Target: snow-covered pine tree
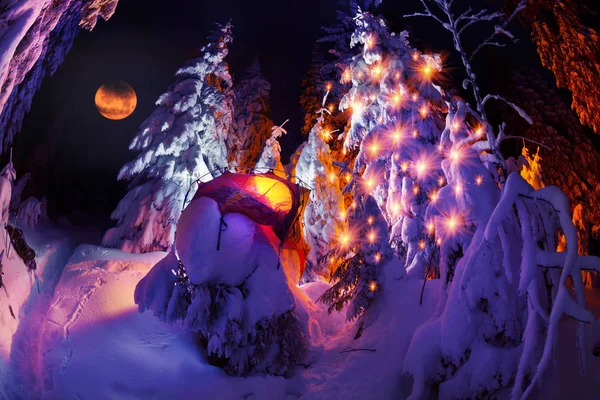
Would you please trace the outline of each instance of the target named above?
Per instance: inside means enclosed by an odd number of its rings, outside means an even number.
[[[432,264],[436,246],[425,218],[427,207],[436,198],[441,173],[440,164],[441,156],[438,145],[443,121],[436,112],[442,105],[440,96],[431,81],[433,77],[441,68],[440,56],[422,54],[409,46],[406,33],[397,34],[390,33],[384,21],[368,13],[360,11],[355,18],[356,29],[352,36],[351,46],[360,46],[361,51],[347,67],[353,86],[342,100],[340,107],[352,110],[350,127],[345,137],[344,145],[348,152],[359,150],[350,174],[368,186],[367,192],[374,197],[388,223],[391,234],[390,240],[409,273],[422,277]]]
[[[235,96],[233,126],[232,133],[228,139],[229,160],[241,168],[253,168],[259,159],[266,140],[270,137],[273,124],[271,117],[270,92],[271,86],[261,73],[258,58],[255,58],[245,75],[234,87]]]
[[[303,147],[295,167],[295,174],[299,179],[299,184],[306,184],[311,189],[310,200],[304,209],[303,218],[304,238],[310,248],[307,258],[303,281],[314,281],[317,275],[328,277],[334,264],[329,260],[329,255],[335,242],[337,235],[341,230],[343,204],[342,194],[339,188],[337,169],[333,167],[331,152],[325,140],[331,137],[331,132],[325,130],[325,114],[329,115],[329,111],[325,108],[328,94],[327,92],[322,101],[322,107],[317,122],[310,132],[308,140]]]
[[[571,220],[567,197],[557,187],[546,187],[536,190],[522,178],[518,171],[522,163],[504,159],[499,150],[502,140],[516,137],[506,134],[506,124],[502,122],[496,133],[488,122],[485,107],[489,100],[504,101],[530,124],[532,119],[518,106],[495,94],[482,95],[471,67],[471,59],[484,46],[496,43],[499,35],[515,38],[505,28],[526,2],[521,1],[513,13],[494,29],[491,35],[467,54],[461,39],[465,29],[479,22],[499,19],[503,14],[468,9],[457,17],[451,0],[421,0],[426,12],[415,14],[433,18],[450,32],[467,74],[464,86],[473,88],[476,110],[472,109],[462,100],[448,96],[439,88],[449,108],[441,143],[443,152],[449,152],[449,157],[442,162],[442,168],[448,185],[440,190],[437,202],[454,205],[463,212],[461,221],[447,219],[444,229],[467,229],[466,240],[452,240],[462,246],[455,258],[453,272],[448,283],[441,287],[437,310],[432,318],[416,330],[405,359],[404,370],[414,377],[411,399],[423,398],[429,385],[436,386],[440,398],[487,398],[512,384],[512,398],[528,398],[535,389],[550,363],[557,337],[559,320],[566,314],[578,320],[577,340],[581,367],[585,366],[583,347],[583,323],[594,321],[592,315],[585,309],[581,268],[600,270],[599,259],[577,255],[577,232]],[[557,237],[561,231],[565,235],[566,251],[557,251]],[[571,290],[567,285],[568,278],[572,284]],[[441,264],[445,258],[442,247]]]
[[[338,130],[343,131],[348,120],[348,113],[339,111],[337,106],[346,91],[345,87],[349,82],[348,76],[344,79],[342,67],[350,61],[352,54],[348,46],[354,28],[353,17],[357,12],[356,0],[338,0],[338,9],[336,13],[336,24],[330,27],[321,27],[325,35],[317,41],[313,50],[311,66],[306,73],[302,82],[302,91],[300,99],[300,103],[305,114],[302,132],[307,135],[317,122],[318,112],[321,107],[322,94],[324,90],[329,91],[328,102],[327,106],[332,116],[327,120],[331,130]]]
[[[130,145],[130,149],[140,153],[136,159],[123,167],[117,178],[131,180],[131,189],[120,202],[111,217],[117,221],[117,226],[107,231],[103,241],[104,245],[137,253],[169,249],[174,241],[175,227],[183,208],[193,197],[199,180],[208,180],[221,173],[220,169],[227,167],[227,155],[226,140],[231,128],[234,97],[231,78],[225,59],[228,53],[228,44],[232,41],[231,24],[219,24],[209,38],[209,44],[201,48],[202,56],[190,61],[176,73],[176,81],[157,101],[155,110],[142,124],[139,132]]]
[[[281,147],[277,139],[288,132],[282,127],[290,120],[286,120],[279,126],[273,126],[271,129],[271,134],[265,143],[265,145],[262,151],[259,159],[254,168],[254,171],[260,173],[264,173],[272,171],[277,175],[282,176],[286,175],[284,166],[281,161]]]

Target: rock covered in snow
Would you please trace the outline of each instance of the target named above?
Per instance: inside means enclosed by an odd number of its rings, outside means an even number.
[[[42,0],[21,1],[17,0],[9,0],[3,3],[0,12],[0,98],[0,141],[4,151],[12,142],[15,135],[20,129],[25,114],[29,111],[33,96],[40,86],[44,78],[53,74],[64,59],[70,49],[81,26],[89,30],[94,29],[98,17],[108,20],[115,11],[118,0],[62,0],[58,1]]]

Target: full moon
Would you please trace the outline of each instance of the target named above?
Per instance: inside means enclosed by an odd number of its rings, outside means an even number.
[[[100,114],[106,118],[112,120],[121,120],[129,116],[134,111],[137,104],[137,100],[136,93],[130,85],[122,81],[105,83],[98,89],[95,95],[95,104]]]

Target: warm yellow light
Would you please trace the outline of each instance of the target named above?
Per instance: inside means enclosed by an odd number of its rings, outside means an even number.
[[[476,128],[475,133],[477,137],[478,137],[482,136],[483,132],[483,127],[480,125]]]
[[[413,192],[415,195],[419,193],[419,187],[418,185],[414,185],[413,188]]]
[[[400,78],[400,73],[398,70],[395,74],[395,78],[398,79]]]
[[[351,178],[351,174],[349,173],[347,173],[345,177],[346,181],[346,182],[350,182]]]
[[[431,202],[435,202],[436,201],[438,196],[437,191],[434,191],[430,193],[429,197],[431,201]]]
[[[416,93],[412,95],[412,101],[415,102],[418,100],[418,96]]]
[[[347,214],[345,210],[341,210],[340,213],[340,215],[341,219],[345,219]]]
[[[419,54],[416,50],[414,53],[413,51],[412,58],[412,59],[416,61],[417,59],[418,61],[419,55]]]
[[[427,79],[430,79],[433,73],[433,68],[432,70],[431,66],[426,64],[421,70],[422,75]]]
[[[376,236],[375,232],[372,230],[368,233],[368,237],[369,243],[373,244],[375,242]]]
[[[367,220],[368,224],[372,224],[374,219],[373,220],[373,216],[369,216]]]
[[[350,206],[351,208],[355,208],[356,207],[356,203],[357,202],[353,201]]]
[[[395,160],[399,160],[399,155],[397,152],[395,155],[394,153],[394,158]]]
[[[456,183],[456,184],[454,188],[455,193],[458,195],[462,193],[463,189],[462,184],[460,183]]]
[[[429,234],[432,234],[434,231],[434,224],[433,222],[429,222],[427,225],[427,230]]]
[[[447,224],[448,230],[452,233],[454,233],[456,230],[458,226],[458,221],[456,217],[457,216],[451,215],[447,220]]]
[[[335,173],[331,172],[329,178],[331,183],[335,182]]]
[[[460,157],[460,155],[459,151],[453,149],[450,153],[450,158],[454,161],[458,161]]]
[[[421,250],[425,249],[426,244],[424,240],[421,240],[419,243],[419,247]]]
[[[395,105],[399,105],[401,100],[401,95],[399,93],[395,93],[392,97],[392,101],[393,101]]]
[[[378,263],[379,263],[381,259],[381,255],[378,253],[376,253],[375,256],[375,262]]]
[[[383,71],[383,67],[379,64],[375,64],[371,70],[371,72],[372,76],[377,79],[380,78],[381,75]]]
[[[374,187],[375,183],[375,182],[372,178],[368,178],[366,181],[366,184],[369,189],[372,189]]]
[[[345,147],[342,149],[343,156],[344,155],[348,154],[347,153],[347,151]]]
[[[373,292],[377,289],[377,283],[374,281],[372,281],[369,285],[369,289],[372,293]]]
[[[372,155],[372,156],[376,156],[378,152],[379,148],[378,144],[374,142],[375,143],[372,143],[370,147],[370,151]]]
[[[343,73],[342,76],[342,83],[345,83],[350,82],[351,78],[351,73],[349,68],[346,68]]]
[[[394,143],[399,143],[402,137],[402,133],[400,129],[397,129],[393,131],[393,139]]]
[[[350,243],[351,239],[350,234],[346,232],[343,232],[340,238],[340,243],[344,246],[348,245]]]
[[[327,92],[331,91],[332,87],[332,85],[329,81],[326,85],[326,90]]]
[[[363,74],[360,70],[357,74],[357,78],[360,79],[364,78],[363,77]]]
[[[373,37],[371,35],[366,38],[365,43],[366,48],[369,49],[374,45],[375,41]]]
[[[419,113],[423,119],[424,118],[427,116],[428,112],[428,107],[425,105],[424,105],[419,109]]]
[[[334,109],[334,107],[332,104],[328,106],[328,109],[330,113],[333,113]]]
[[[413,130],[412,134],[414,138],[418,137],[418,130],[416,129],[414,130]]]
[[[407,163],[406,161],[401,164],[401,169],[404,173],[405,172],[408,170],[408,161]]]
[[[442,241],[441,242],[441,238],[438,238],[436,241],[436,242],[438,246],[441,245]]]
[[[441,186],[443,186],[445,181],[443,177],[439,177],[438,181],[438,185]]]
[[[460,129],[461,125],[459,121],[455,120],[452,124],[452,129],[455,133],[456,132]]]
[[[483,176],[479,175],[477,177],[476,175],[475,181],[477,186],[480,186],[482,184],[483,180]]]
[[[333,264],[334,262],[335,261],[333,256],[329,258],[330,263]]]
[[[427,168],[427,164],[425,161],[421,160],[419,160],[416,164],[416,168],[417,174],[421,175],[426,172]]]

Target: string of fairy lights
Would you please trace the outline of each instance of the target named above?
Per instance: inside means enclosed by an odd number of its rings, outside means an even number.
[[[445,157],[456,163],[460,163],[464,156],[462,147],[454,146],[447,152],[441,142],[437,146],[438,154],[434,156],[423,151],[415,160],[400,160],[400,149],[405,140],[412,138],[417,141],[420,137],[418,129],[410,129],[405,125],[397,124],[388,130],[387,137],[383,141],[377,136],[364,145],[370,158],[375,159],[390,153],[405,176],[414,177],[412,191],[416,197],[421,191],[419,183],[432,179],[431,172],[441,169],[436,167]],[[388,66],[392,64],[390,59],[373,62],[368,71],[372,85],[378,85],[384,77],[390,76],[391,72],[398,82],[397,89],[386,98],[386,105],[393,108],[392,112],[402,110],[415,110],[421,120],[426,120],[431,114],[431,107],[426,99],[421,99],[415,88],[411,94],[404,83],[400,82],[402,75],[399,71],[390,71]],[[431,240],[422,239],[418,243],[419,250],[425,251],[429,242],[440,247],[444,238],[454,236],[465,224],[466,216],[457,211],[451,211],[435,218],[437,223],[433,220],[425,221],[425,232]],[[338,234],[337,241],[342,248],[351,249],[359,243],[353,232],[364,231],[364,238],[370,244],[375,244],[378,240],[385,239],[375,228],[351,227],[344,226]],[[430,83],[442,69],[433,67],[420,52],[414,51],[411,56],[414,72],[415,70],[423,83]],[[355,94],[350,105],[352,121],[360,120],[373,102],[377,101],[377,95],[373,92],[362,98]],[[471,126],[457,116],[448,127],[453,134],[463,130],[476,141],[484,138],[484,129],[482,123]],[[342,70],[340,82],[345,85],[353,82],[353,75],[361,82],[366,76],[359,67],[354,72],[349,65]],[[430,204],[435,204],[438,199],[438,190],[447,184],[445,177],[439,173],[436,187],[425,195]],[[362,176],[362,182],[367,193],[371,193],[380,183],[376,175]],[[333,172],[329,173],[329,182],[336,185],[336,178],[343,175],[346,183],[352,182],[352,174],[341,171],[338,175]],[[364,40],[364,50],[370,50],[378,43],[375,34],[370,34]],[[389,205],[389,210],[395,219],[402,211],[402,205],[396,200]],[[462,195],[466,184],[457,178],[453,185],[453,190],[456,196]],[[477,175],[473,182],[477,187],[483,184],[485,178],[481,175]],[[347,211],[342,203],[339,217],[345,221],[347,216]],[[378,125],[384,125],[384,114],[382,111],[376,120]],[[325,133],[321,136],[327,142],[332,139],[331,133]],[[332,83],[326,83],[325,88],[328,94],[332,89]],[[373,216],[367,216],[367,225],[373,225]],[[330,113],[334,113],[335,107],[331,104],[326,107]],[[376,263],[381,260],[381,255],[377,252],[374,258]],[[346,155],[348,150],[345,144],[341,152]],[[330,256],[330,263],[335,264],[335,258]],[[349,207],[356,207],[355,200]],[[411,120],[413,127],[417,121]]]

